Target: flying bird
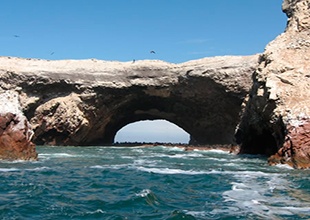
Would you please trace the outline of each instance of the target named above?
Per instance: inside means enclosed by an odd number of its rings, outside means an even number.
[[[15,38],[19,38],[21,36],[17,35],[14,35]]]
[[[149,52],[155,54],[155,53],[156,52],[152,50],[152,51]]]
[[[52,55],[55,53],[53,52],[51,53],[49,54]]]

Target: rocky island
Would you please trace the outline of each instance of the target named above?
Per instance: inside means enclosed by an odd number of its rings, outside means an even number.
[[[283,11],[289,16],[286,30],[267,46],[264,53],[251,56],[228,56],[207,58],[176,64],[155,60],[146,60],[133,62],[115,62],[92,59],[88,60],[63,60],[55,61],[35,59],[26,59],[11,57],[0,57],[0,91],[1,95],[0,118],[0,153],[4,159],[36,159],[34,144],[55,145],[101,145],[112,144],[117,131],[127,124],[142,120],[164,119],[178,125],[191,135],[190,145],[240,145],[240,153],[262,154],[269,155],[269,164],[285,163],[297,168],[310,168],[310,124],[309,113],[310,100],[308,99],[310,83],[310,0],[283,0]],[[15,107],[8,109],[7,104]],[[16,151],[24,154],[11,153]]]
[[[241,153],[260,153],[272,155],[269,159],[270,164],[286,163],[296,168],[310,168],[310,128],[309,120],[310,112],[310,101],[309,97],[310,93],[310,0],[284,0],[282,8],[288,17],[287,26],[285,32],[269,43],[260,58],[259,65],[253,75],[252,87],[248,96],[245,100],[246,109],[243,114],[236,136],[240,139],[241,149]]]

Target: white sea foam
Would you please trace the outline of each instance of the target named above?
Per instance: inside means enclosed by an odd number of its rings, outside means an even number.
[[[187,154],[175,154],[171,155],[163,154],[162,157],[176,158],[191,159],[197,158],[199,157],[203,157],[204,155],[196,153],[191,153]]]
[[[214,149],[210,149],[212,150],[207,150],[206,153],[210,153],[225,154],[229,154],[229,152],[224,150]]]
[[[21,169],[13,168],[0,168],[0,172],[13,172],[18,171]]]
[[[157,165],[158,160],[154,161],[156,160],[144,159],[136,159],[138,160],[134,160],[133,163],[134,166],[140,165],[149,166],[153,166]]]
[[[87,214],[95,214],[99,213],[103,214],[106,213],[106,212],[100,209],[98,209],[96,210],[91,212],[87,212]]]
[[[121,156],[121,158],[126,159],[134,159],[136,157],[128,156]]]
[[[286,174],[274,173],[267,173],[260,171],[229,171],[226,173],[230,173],[235,174],[235,176],[240,178],[241,177],[247,178],[249,177],[253,178],[260,177],[266,176],[264,177],[277,176],[286,176]]]
[[[129,164],[119,164],[117,165],[94,165],[89,167],[89,168],[96,169],[112,169],[116,170],[129,167]]]
[[[149,195],[149,193],[150,195],[152,191],[149,189],[143,189],[142,191],[136,194],[136,196],[141,197],[145,197]]]
[[[212,161],[227,162],[231,162],[231,159],[221,158],[207,157],[206,156],[207,159]],[[237,165],[235,163],[232,164]]]
[[[206,156],[200,153],[194,152],[192,153],[190,153],[185,156],[189,157],[204,157]]]
[[[300,207],[288,206],[286,207],[282,207],[279,209],[286,210],[287,210],[295,212],[298,211],[296,212],[308,214],[310,213],[310,207]]]
[[[210,217],[208,213],[204,211],[192,211],[184,210],[182,211],[188,215],[190,215],[197,218],[204,219],[211,219],[208,217]]]
[[[59,158],[66,157],[64,158],[71,157],[79,157],[80,155],[71,154],[65,153],[41,153],[37,155],[40,157],[44,157],[44,158],[48,157]]]
[[[248,171],[241,171],[246,175],[240,175],[240,171],[233,176],[239,181],[235,182],[231,182],[231,189],[222,193],[225,202],[227,202],[231,206],[237,207],[239,211],[236,211],[236,213],[241,210],[244,212],[252,213],[263,218],[275,219],[280,215],[293,215],[310,213],[309,203],[305,203],[300,199],[294,199],[298,195],[302,195],[302,192],[296,192],[299,190],[290,188],[291,183],[287,180],[283,178],[287,174],[281,174],[267,173]],[[291,196],[279,196],[280,191],[285,192],[290,192]],[[286,207],[279,207],[278,204],[286,204]],[[306,198],[305,201],[309,201]]]
[[[277,167],[286,169],[293,170],[294,168],[286,164],[276,164],[278,165],[274,165]]]
[[[141,167],[136,167],[137,170],[145,172],[161,174],[177,174],[194,175],[198,175],[210,173],[208,172],[201,171],[187,170],[176,169],[164,168],[150,168],[139,166]]]
[[[181,147],[166,147],[169,148],[169,151],[177,151],[182,152],[180,151],[185,151],[185,149]]]
[[[132,150],[133,152],[140,153],[140,154],[144,153],[144,149],[138,148],[136,148]]]
[[[173,155],[165,155],[166,157],[173,158],[185,158],[183,159],[190,157],[188,155],[180,154],[175,154]]]
[[[51,169],[52,168],[48,167],[42,166],[44,167],[38,167],[30,169],[25,169],[28,171],[39,171]]]
[[[26,161],[22,160],[11,160],[13,161],[9,160],[0,160],[2,164],[3,163],[11,164],[18,163],[23,163]]]
[[[128,149],[126,150],[131,149],[135,149],[144,148],[141,146],[106,146],[102,147],[95,147],[98,148],[99,151],[106,151],[108,149]]]
[[[172,147],[168,146],[170,147],[166,146],[158,146],[155,148],[165,149],[163,150],[170,151],[177,151],[182,152],[180,151],[184,151],[186,150],[182,147]]]
[[[29,171],[39,171],[43,170],[52,169],[48,167],[43,166],[45,167],[39,167],[27,169],[10,168],[0,168],[0,172],[12,172],[24,170]]]
[[[174,153],[166,154],[168,153],[150,153],[146,155],[141,156],[141,157],[146,158],[160,157],[161,158],[179,158],[188,159],[193,160],[191,159],[205,157],[205,155],[195,152],[188,153],[176,152],[176,153],[172,154]]]

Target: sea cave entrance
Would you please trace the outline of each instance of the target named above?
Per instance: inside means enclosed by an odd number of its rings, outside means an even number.
[[[115,137],[115,143],[161,143],[184,144],[188,144],[190,140],[190,135],[180,127],[166,120],[157,119],[159,120],[144,120],[135,122],[128,124],[120,129],[117,133]]]

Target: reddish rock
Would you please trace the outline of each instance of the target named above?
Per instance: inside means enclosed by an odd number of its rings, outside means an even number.
[[[245,100],[244,107],[244,111],[241,115],[241,122],[237,128],[236,136],[236,140],[241,146],[240,153],[261,154],[269,156],[269,164],[273,165],[281,163],[286,164],[299,169],[310,168],[310,74],[310,9],[310,0],[284,0],[282,7],[288,18],[286,30],[273,41],[268,44],[265,49],[259,60],[259,65],[253,75],[253,83],[249,95]]]
[[[9,113],[0,114],[0,159],[11,160],[37,160],[37,154],[35,149],[35,145],[31,141],[31,137],[33,133],[26,118],[15,114]]]
[[[295,124],[287,126],[288,127],[287,132],[286,138],[282,148],[279,149],[277,153],[269,158],[268,161],[270,165],[273,165],[281,163],[283,164],[287,164],[295,168],[301,169],[310,168],[310,119],[305,119],[299,121]]]

